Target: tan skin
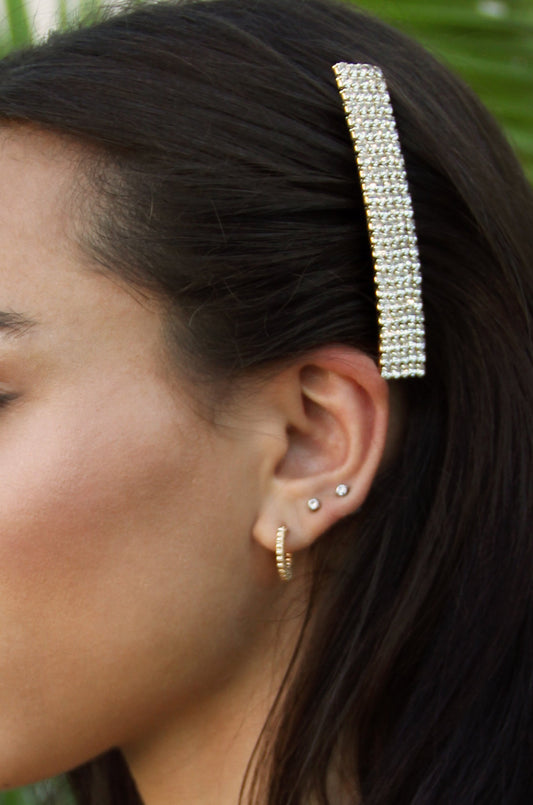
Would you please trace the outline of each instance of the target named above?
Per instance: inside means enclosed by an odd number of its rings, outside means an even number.
[[[92,270],[71,237],[70,212],[65,203],[75,174],[73,157],[55,137],[15,127],[0,132],[0,185],[5,195],[0,210],[0,310],[31,317],[34,326],[0,329],[0,393],[17,396],[0,409],[0,786],[7,789],[59,773],[116,746],[123,750],[146,805],[235,805],[247,763],[295,643],[306,596],[306,550],[332,523],[362,505],[385,453],[389,390],[371,359],[341,345],[318,350],[243,390],[230,408],[207,419],[188,379],[169,363],[162,343],[160,306],[152,299]],[[295,553],[296,579],[284,585],[276,574],[274,556],[275,531],[282,522],[289,527],[288,548]],[[340,481],[350,485],[350,495],[339,499],[333,492]],[[323,506],[312,514],[305,503],[315,495]]]

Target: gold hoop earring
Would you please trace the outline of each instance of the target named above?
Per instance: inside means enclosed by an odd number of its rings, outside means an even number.
[[[277,529],[276,538],[276,564],[279,575],[282,581],[287,582],[291,580],[293,576],[292,565],[292,553],[285,551],[285,538],[288,531],[287,526],[283,525]]]

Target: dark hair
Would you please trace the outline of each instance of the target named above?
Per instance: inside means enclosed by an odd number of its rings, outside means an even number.
[[[101,267],[157,293],[167,302],[168,331],[184,364],[219,384],[331,342],[344,343],[376,355],[377,326],[368,233],[353,152],[331,66],[338,61],[378,63],[387,77],[405,156],[421,250],[428,359],[427,377],[396,382],[407,400],[407,422],[402,447],[394,462],[376,480],[362,513],[345,519],[315,549],[317,573],[308,638],[277,711],[265,802],[276,805],[327,803],[327,775],[334,759],[364,805],[526,803],[533,789],[532,736],[532,632],[533,370],[531,333],[533,288],[532,192],[498,127],[473,94],[420,46],[372,17],[330,0],[195,0],[132,7],[0,61],[0,118],[49,129],[88,145],[80,181],[78,232],[81,245]],[[117,750],[71,774],[78,804],[141,802]],[[335,544],[343,569],[319,574]]]

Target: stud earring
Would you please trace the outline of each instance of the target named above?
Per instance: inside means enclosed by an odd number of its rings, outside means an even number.
[[[335,492],[336,496],[340,497],[344,497],[348,494],[350,490],[349,486],[343,483],[340,484],[336,486]]]
[[[276,564],[279,575],[282,581],[287,582],[291,580],[293,575],[292,566],[292,553],[285,551],[285,538],[288,532],[287,526],[283,525],[277,529],[276,538],[276,545],[275,549],[276,553]]]
[[[317,498],[313,497],[307,501],[307,505],[310,511],[314,512],[321,508],[321,501]]]

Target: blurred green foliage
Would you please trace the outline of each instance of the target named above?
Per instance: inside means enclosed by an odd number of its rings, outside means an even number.
[[[57,780],[52,780],[30,787],[0,794],[0,805],[74,805],[75,804],[67,789],[66,781],[59,779]]]
[[[461,75],[477,93],[501,123],[520,157],[529,177],[533,180],[533,0],[356,0],[356,5],[365,8],[413,36]],[[0,54],[29,43],[35,36],[32,20],[35,7],[22,0],[5,0],[5,15],[0,30]],[[63,782],[54,781],[29,788],[0,794],[0,805],[71,805],[72,801]],[[65,27],[74,16],[69,13],[66,0],[57,0],[56,26]],[[98,5],[99,0],[81,0],[75,16],[82,18]]]
[[[533,179],[533,0],[357,0],[356,4],[373,12],[418,40],[465,79],[500,122],[519,156],[530,179]]]

